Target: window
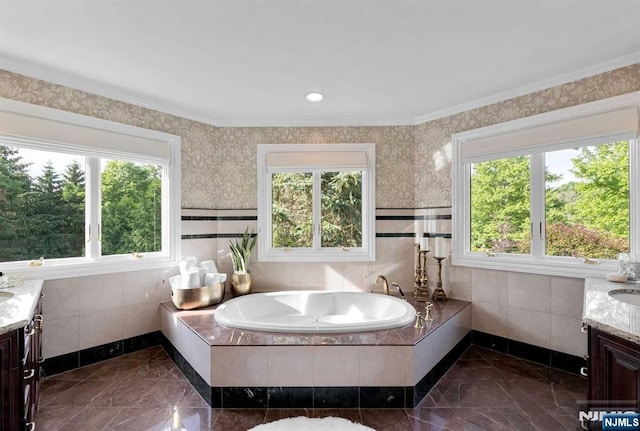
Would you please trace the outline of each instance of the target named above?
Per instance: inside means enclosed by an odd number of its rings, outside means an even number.
[[[375,259],[375,175],[375,146],[371,144],[305,144],[258,145],[258,223],[260,231],[258,238],[258,258],[262,261],[362,261]]]
[[[179,240],[179,137],[6,100],[0,100],[0,270],[11,274],[46,277],[93,274],[150,268],[177,260]],[[26,264],[44,257],[44,265],[31,267]]]
[[[639,178],[638,107],[640,95],[635,95],[604,101],[453,135],[453,211],[454,233],[453,263],[458,265],[568,276],[600,275],[604,272],[615,271],[615,260],[618,253],[639,253],[640,245],[634,226],[640,226],[639,195],[635,179]]]

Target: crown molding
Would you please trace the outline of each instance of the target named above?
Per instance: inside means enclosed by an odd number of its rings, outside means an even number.
[[[214,118],[195,113],[188,110],[176,107],[161,101],[148,98],[117,87],[102,83],[49,67],[38,65],[30,61],[0,54],[0,68],[9,71],[63,86],[137,106],[191,120],[216,126],[216,122]]]
[[[34,78],[46,81],[137,106],[218,127],[351,127],[374,126],[405,126],[416,125],[503,101],[606,72],[640,62],[640,51],[636,51],[631,54],[531,84],[483,98],[478,99],[412,118],[395,118],[387,120],[337,120],[303,120],[277,119],[250,121],[223,120],[204,115],[122,89],[52,68],[36,64],[28,60],[0,54],[0,68]]]
[[[511,99],[582,79],[634,64],[640,63],[640,51],[636,51],[631,54],[591,66],[579,69],[544,80],[540,81],[487,97],[457,105],[427,114],[415,117],[414,122],[415,125],[431,121],[474,109]]]

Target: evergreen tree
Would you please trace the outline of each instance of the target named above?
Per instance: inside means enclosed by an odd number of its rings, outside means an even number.
[[[24,193],[29,191],[31,182],[27,170],[28,164],[22,162],[22,158],[18,154],[17,149],[0,145],[0,262],[19,260],[23,255],[23,242],[20,235],[19,227],[21,219],[21,201]]]
[[[63,203],[65,208],[64,215],[64,225],[63,232],[67,239],[67,245],[69,252],[82,257],[85,253],[84,245],[85,217],[85,177],[84,172],[78,162],[74,161],[67,167],[63,176],[62,195]]]

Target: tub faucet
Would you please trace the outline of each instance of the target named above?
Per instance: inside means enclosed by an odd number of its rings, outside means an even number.
[[[377,278],[376,283],[377,284],[381,279],[383,283],[383,294],[388,295],[389,295],[389,286],[387,278],[383,275],[379,275]]]

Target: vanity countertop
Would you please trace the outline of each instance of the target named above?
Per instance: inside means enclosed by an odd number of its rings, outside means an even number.
[[[0,334],[2,334],[24,327],[30,322],[41,294],[43,284],[43,280],[25,280],[16,283],[15,287],[12,287],[0,289],[0,296],[3,293],[10,293],[14,295],[7,300],[0,302]]]
[[[640,290],[640,285],[636,284],[620,283],[611,282],[604,279],[592,278],[586,278],[585,283],[583,313],[583,322],[593,327],[604,331],[636,343],[640,344],[640,307],[629,304],[615,299],[609,295],[610,291],[619,289]]]

